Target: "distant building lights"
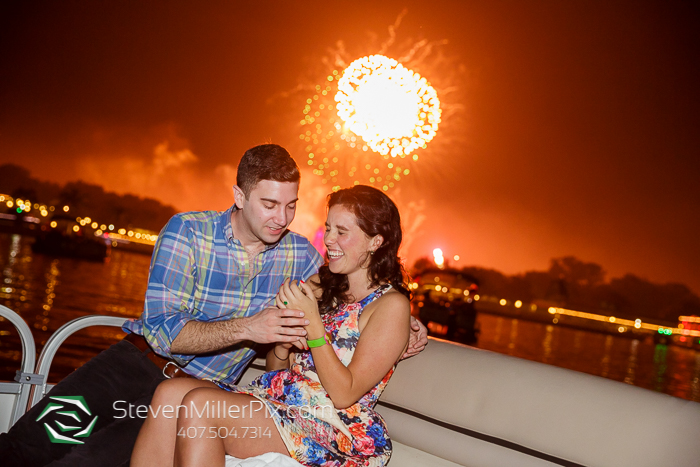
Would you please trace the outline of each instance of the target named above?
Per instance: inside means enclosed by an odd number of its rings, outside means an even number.
[[[65,205],[67,206],[63,206],[63,210],[64,212],[68,212],[70,208],[68,207],[70,206]]]
[[[74,225],[72,229],[74,232],[78,232],[79,231],[79,227],[76,225],[75,226]]]
[[[52,221],[50,224],[50,225],[52,228],[56,228],[57,227],[57,223],[56,221]]]
[[[434,261],[436,265],[440,268],[444,268],[444,258],[442,250],[439,248],[435,248],[433,251]]]
[[[515,307],[517,308],[521,308],[522,304],[522,301],[521,300],[517,300],[514,304]]]

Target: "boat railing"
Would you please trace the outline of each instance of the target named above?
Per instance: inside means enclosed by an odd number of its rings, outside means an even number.
[[[19,334],[22,346],[22,360],[21,369],[17,371],[14,382],[0,382],[0,427],[0,433],[11,426],[26,412],[32,386],[44,383],[44,377],[34,373],[36,353],[36,346],[31,330],[24,320],[16,313],[7,307],[0,305],[0,316],[7,320],[15,327]]]
[[[119,317],[96,315],[89,315],[74,319],[62,326],[54,333],[50,337],[43,348],[36,365],[36,374],[42,378],[42,381],[34,386],[32,391],[30,408],[40,401],[50,390],[54,386],[47,383],[48,376],[53,359],[59,348],[68,337],[74,333],[85,328],[93,326],[108,326],[121,327],[127,319]]]
[[[53,385],[48,383],[48,376],[52,362],[59,348],[68,337],[78,331],[91,326],[108,326],[121,327],[127,319],[121,317],[90,315],[77,318],[60,327],[47,341],[36,361],[36,344],[29,327],[23,319],[17,313],[6,307],[0,305],[0,315],[11,323],[18,331],[22,344],[22,361],[21,370],[17,371],[14,382],[0,382],[0,432],[7,431],[26,411],[37,403],[49,392]]]

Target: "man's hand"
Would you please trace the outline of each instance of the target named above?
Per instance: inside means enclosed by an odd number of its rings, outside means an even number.
[[[304,344],[299,340],[307,334],[303,326],[309,325],[309,320],[305,319],[303,311],[286,309],[268,308],[253,316],[212,322],[200,322],[194,320],[187,322],[170,346],[172,354],[195,355],[217,351],[244,341],[252,341],[258,343],[268,343],[283,342],[292,343],[298,347]]]
[[[424,350],[428,342],[427,333],[427,328],[418,320],[415,317],[411,316],[410,323],[411,329],[408,346],[406,351],[400,359],[405,359],[416,355]]]
[[[242,327],[241,332],[245,339],[258,343],[297,342],[306,335],[306,331],[303,327],[309,324],[309,320],[304,318],[304,312],[297,310],[273,308],[267,308],[256,315],[245,318],[240,318]]]

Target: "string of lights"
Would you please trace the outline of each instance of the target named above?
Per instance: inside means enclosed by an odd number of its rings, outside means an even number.
[[[71,226],[71,230],[76,233],[80,231],[81,227],[90,227],[93,231],[95,237],[102,237],[114,241],[126,241],[150,245],[154,245],[158,237],[157,233],[149,230],[136,228],[134,229],[120,228],[112,224],[100,223],[87,216],[85,217],[76,217],[75,220],[76,225]],[[5,203],[7,208],[14,209],[18,214],[23,213],[30,214],[34,211],[38,211],[38,215],[42,218],[49,218],[51,213],[59,212],[70,213],[70,207],[66,204],[59,209],[55,206],[38,203],[33,203],[29,200],[15,198],[6,194],[0,194],[0,203]],[[52,219],[47,223],[53,229],[57,228],[59,224],[57,220]]]

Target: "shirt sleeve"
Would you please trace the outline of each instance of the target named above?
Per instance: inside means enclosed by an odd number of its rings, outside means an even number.
[[[316,249],[311,243],[308,243],[306,255],[305,259],[305,263],[301,277],[306,281],[310,277],[317,273],[320,267],[320,266],[324,264],[324,260],[320,253]]]
[[[194,319],[197,313],[194,307],[194,293],[197,276],[194,233],[179,216],[174,216],[160,233],[152,258],[143,314],[141,318],[143,323],[143,335],[156,353],[171,358],[184,367],[195,355],[172,355],[171,350],[172,343],[186,323]]]

